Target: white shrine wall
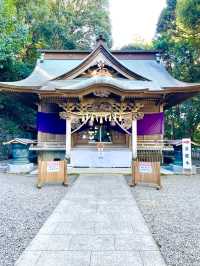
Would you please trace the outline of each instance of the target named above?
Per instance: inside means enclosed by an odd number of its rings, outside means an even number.
[[[132,152],[130,149],[126,148],[118,148],[114,147],[116,148],[107,148],[103,150],[102,154],[100,154],[96,148],[72,148],[71,153],[71,165],[74,167],[127,167],[131,167]]]

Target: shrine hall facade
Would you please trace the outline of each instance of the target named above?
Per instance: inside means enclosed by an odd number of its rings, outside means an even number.
[[[38,158],[42,160],[69,159],[72,166],[87,167],[130,167],[131,159],[137,157],[138,143],[149,141],[162,141],[164,132],[164,110],[185,100],[199,92],[200,84],[192,84],[179,81],[173,78],[158,59],[157,51],[111,51],[105,46],[103,38],[98,38],[96,47],[91,51],[44,50],[31,75],[24,80],[13,82],[0,82],[0,90],[8,92],[12,98],[12,93],[19,93],[36,94],[38,99],[37,127],[38,135],[37,144],[32,149],[37,150]]]

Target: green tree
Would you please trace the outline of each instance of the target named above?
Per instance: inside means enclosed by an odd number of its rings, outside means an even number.
[[[111,27],[108,9],[108,0],[102,0],[95,1],[91,0],[84,0],[80,1],[76,0],[61,1],[45,0],[32,0],[28,1],[22,0],[16,0],[16,6],[20,19],[24,21],[25,24],[28,24],[32,33],[32,43],[42,43],[43,47],[54,49],[77,49],[75,48],[86,49],[91,48],[94,44],[96,38],[101,32],[107,40],[109,47],[111,44]]]
[[[198,0],[179,0],[177,3],[176,13],[177,15],[177,22],[179,26],[185,33],[191,37],[195,37],[198,36],[199,38],[200,30],[200,1]]]
[[[153,48],[153,44],[150,42],[148,42],[143,39],[139,37],[134,37],[132,42],[131,43],[127,45],[122,47],[121,49],[122,51],[133,50],[149,50]]]
[[[157,24],[157,33],[167,33],[169,31],[175,30],[176,26],[175,20],[176,8],[176,4],[177,0],[167,0],[167,4],[166,8],[162,9],[164,10],[162,11]]]
[[[180,80],[188,82],[200,82],[200,60],[199,62],[200,54],[199,37],[198,30],[199,28],[200,4],[199,0],[190,1],[192,0],[167,0],[167,6],[162,12],[157,25],[157,35],[154,44],[154,48],[162,50],[164,63],[174,77]],[[177,107],[174,107],[166,111],[166,136],[168,137],[179,138],[189,136],[193,138],[197,136],[198,126],[200,122],[200,114],[199,110],[200,102],[200,97],[196,96]]]
[[[108,4],[108,0],[100,0],[96,1],[90,0],[84,0],[80,1],[76,0],[61,1],[49,0],[2,0],[0,8],[0,24],[1,28],[0,37],[0,73],[1,81],[21,79],[29,75],[35,64],[38,55],[37,48],[62,49],[90,49],[94,44],[97,36],[102,33],[106,39],[109,46],[111,46],[111,26],[109,17]]]
[[[1,27],[0,36],[0,76],[2,81],[13,80],[27,76],[31,72],[27,68],[27,63],[24,62],[25,58],[25,54],[27,47],[30,43],[30,37],[28,27],[22,23],[18,21],[16,17],[17,15],[16,9],[13,0],[3,2],[0,8],[0,29]]]
[[[0,0],[0,29],[0,81],[11,81],[23,79],[29,75],[33,69],[38,55],[37,48],[62,49],[86,49],[90,48],[94,45],[96,38],[100,33],[104,35],[109,46],[111,46],[111,27],[108,8],[108,0],[99,0],[95,1],[91,0],[67,0],[10,0]],[[1,125],[0,134],[0,143],[6,139],[16,136],[27,136],[32,130],[35,125],[35,120],[36,106],[34,105],[35,99],[33,95],[11,95],[0,93],[0,121]]]

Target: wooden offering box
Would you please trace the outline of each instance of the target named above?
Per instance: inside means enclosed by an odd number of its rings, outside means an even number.
[[[39,169],[38,174],[37,187],[40,188],[41,188],[44,183],[60,182],[65,186],[69,185],[68,184],[67,167],[67,162],[64,160],[60,161],[39,161]]]
[[[159,189],[161,188],[160,171],[160,163],[162,158],[161,151],[159,150],[154,150],[156,149],[151,150],[147,149],[149,150],[141,150],[138,152],[138,156],[137,160],[133,160],[132,163],[132,179],[131,186],[134,186],[140,183],[143,183],[152,185]]]

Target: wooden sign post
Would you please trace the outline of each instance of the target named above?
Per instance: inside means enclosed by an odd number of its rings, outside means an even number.
[[[183,164],[183,173],[186,174],[192,174],[192,159],[191,152],[192,154],[191,150],[192,152],[191,145],[191,139],[189,138],[185,138],[183,139],[182,140],[182,148]]]

